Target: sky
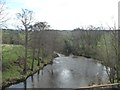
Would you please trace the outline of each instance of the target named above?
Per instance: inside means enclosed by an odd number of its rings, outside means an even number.
[[[115,24],[117,28],[118,26],[118,1],[120,0],[4,0],[6,1],[6,5],[8,9],[8,17],[10,17],[9,21],[7,22],[8,28],[16,28],[17,21],[16,18],[16,13],[22,12],[21,11],[21,9],[28,9],[33,11],[34,13],[34,20],[35,22],[39,21],[41,22],[46,21],[50,25],[52,29],[65,30],[72,30],[79,27],[86,27],[90,25],[97,26],[95,27],[103,25],[105,27],[111,26],[111,28]]]

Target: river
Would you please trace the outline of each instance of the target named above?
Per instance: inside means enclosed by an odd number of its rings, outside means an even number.
[[[52,65],[48,65],[43,68],[43,70],[41,70],[34,74],[34,75],[27,78],[26,81],[16,84],[10,86],[7,88],[76,88],[80,87],[87,86],[95,84],[106,83],[108,82],[108,78],[105,69],[105,67],[99,63],[92,59],[79,56],[76,57],[72,55],[68,56],[60,55],[60,57],[55,58]]]

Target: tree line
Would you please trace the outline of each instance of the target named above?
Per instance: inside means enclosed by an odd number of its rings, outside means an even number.
[[[109,78],[109,81],[112,83],[116,82],[120,82],[120,63],[119,50],[120,52],[119,44],[120,40],[119,39],[119,30],[114,30],[116,29],[110,30],[112,29],[108,30],[106,30],[100,29],[102,30],[94,29],[96,30],[92,29],[87,29],[89,30],[81,29],[74,29],[76,30],[72,31],[72,35],[67,39],[63,42],[65,42],[64,51],[64,53],[67,55],[73,54],[74,55],[84,56],[89,58],[93,58],[98,60],[102,62],[101,63],[105,66],[107,74]]]

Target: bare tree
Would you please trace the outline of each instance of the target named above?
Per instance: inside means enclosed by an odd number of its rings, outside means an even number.
[[[109,66],[109,69],[108,71],[107,69],[108,69],[108,68],[105,70],[107,70],[108,73],[109,78],[111,83],[114,83],[115,81],[115,80],[119,83],[120,80],[119,73],[120,68],[119,63],[120,65],[119,58],[119,39],[118,34],[119,30],[116,30],[115,24],[114,27],[109,27],[110,33],[109,31],[110,40],[107,40],[107,38],[103,38],[106,39],[106,45],[105,46],[107,47],[106,51],[108,55],[106,59],[107,61],[107,66]],[[107,42],[110,42],[108,46],[107,43]]]
[[[37,32],[38,30],[38,43],[37,41],[38,47],[38,67],[40,63],[40,45],[42,49],[42,61],[43,63],[43,54],[44,50],[43,49],[44,49],[44,45],[43,41],[44,40],[40,41],[41,39],[40,38],[39,31],[47,30],[50,26],[50,24],[49,26],[47,22],[36,22],[34,25],[34,26],[36,29]],[[43,38],[42,37],[42,39],[43,39]]]
[[[7,15],[8,13],[6,11],[7,7],[6,9],[4,0],[0,0],[0,28],[3,27],[7,27],[3,24],[8,20]]]
[[[34,66],[35,55],[36,49],[36,40],[37,42],[36,38],[36,34],[34,26],[35,25],[31,26],[32,33],[30,35],[30,46],[32,49],[32,62],[31,69],[33,72]]]
[[[28,44],[28,35],[30,24],[32,23],[33,17],[32,18],[33,12],[27,9],[22,9],[22,12],[21,13],[17,13],[17,18],[20,20],[25,31],[25,54],[24,67],[23,71],[26,75],[26,73],[27,69],[26,71],[27,63],[27,58]]]
[[[116,81],[114,80],[118,80],[118,76],[119,76],[118,74],[119,70],[118,66],[119,68],[118,56],[118,52],[117,47],[118,49],[117,39],[117,35],[116,31],[110,30],[108,31],[104,31],[102,36],[101,37],[101,38],[98,44],[98,51],[97,55],[99,56],[102,61],[102,62],[104,65],[106,69],[107,74],[110,82],[113,83]]]

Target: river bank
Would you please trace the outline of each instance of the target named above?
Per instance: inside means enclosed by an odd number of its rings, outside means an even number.
[[[22,57],[24,57],[24,47],[21,45],[17,45],[3,44],[2,47],[2,89],[4,89],[4,88],[16,83],[24,81],[30,76],[32,75],[41,69],[43,69],[47,64],[51,64],[54,57],[55,59],[56,55],[52,56],[53,55],[45,57],[44,58],[44,62],[39,64],[41,65],[40,66],[36,65],[38,64],[38,60],[34,60],[34,67],[33,71],[31,71],[32,59],[32,54],[30,50],[29,49],[27,64],[27,73],[25,76],[22,72],[23,68],[23,62],[24,62]]]
[[[2,85],[2,90],[6,89],[5,88],[10,86],[11,85],[19,83],[25,81],[28,77],[33,75],[40,70],[41,70],[47,65],[52,63],[53,62],[48,62],[50,63],[45,64],[41,67],[39,67],[33,71],[28,71],[26,75],[23,75],[18,78],[9,79],[3,82]]]

